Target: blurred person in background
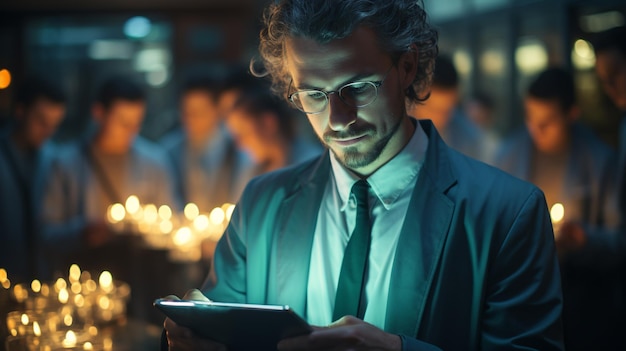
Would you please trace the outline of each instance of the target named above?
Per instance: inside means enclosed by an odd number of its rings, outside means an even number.
[[[144,118],[146,106],[145,94],[141,86],[130,80],[123,78],[111,78],[100,85],[92,110],[95,128],[79,141],[66,146],[55,159],[52,166],[51,176],[46,187],[43,217],[45,228],[45,240],[63,252],[86,247],[98,247],[107,243],[113,237],[107,223],[107,208],[114,203],[123,203],[131,195],[136,195],[143,204],[167,205],[172,206],[173,192],[171,178],[168,173],[164,152],[156,145],[138,136]]]
[[[226,123],[239,148],[252,158],[253,166],[249,168],[247,176],[243,177],[245,182],[253,177],[297,163],[319,155],[323,148],[318,144],[310,142],[296,135],[294,119],[302,116],[271,92],[269,82],[250,76],[249,83],[241,87],[237,99],[227,115]],[[246,185],[242,184],[241,189]]]
[[[446,56],[440,54],[436,59],[432,84],[429,98],[422,103],[413,103],[409,108],[409,115],[419,119],[430,119],[433,123],[446,143],[451,147],[473,158],[487,162],[484,150],[484,138],[481,132],[465,115],[459,106],[460,98],[459,77],[452,61]]]
[[[47,174],[51,157],[55,153],[56,146],[49,140],[64,117],[66,109],[66,98],[62,90],[54,83],[39,77],[30,77],[17,90],[14,101],[13,119],[7,127],[0,131],[0,267],[7,269],[10,278],[23,282],[38,278],[41,272],[38,260],[38,244],[40,227],[38,218],[41,208],[43,184]]]
[[[481,131],[483,135],[483,144],[484,148],[483,160],[487,162],[492,163],[500,145],[501,139],[496,130],[496,121],[494,101],[491,96],[483,92],[476,92],[470,96],[464,106],[464,111],[468,117]]]
[[[165,136],[161,142],[165,149],[173,169],[177,196],[183,204],[192,202],[196,204],[202,212],[207,212],[226,203],[236,203],[239,194],[236,188],[242,172],[248,166],[249,162],[242,154],[238,152],[232,139],[223,125],[223,115],[229,106],[221,105],[222,87],[223,82],[210,76],[199,76],[186,81],[181,93],[180,103],[182,128]]]
[[[606,31],[597,35],[592,42],[596,55],[596,72],[604,90],[616,106],[622,113],[621,123],[619,129],[619,168],[618,179],[620,180],[619,201],[619,205],[621,210],[622,226],[622,231],[626,233],[626,26],[621,26]]]
[[[510,140],[498,156],[496,166],[518,177],[532,182],[544,191],[549,208],[560,202],[564,208],[563,227],[577,226],[589,228],[604,227],[615,228],[619,220],[614,204],[615,182],[615,156],[613,150],[578,122],[579,109],[576,104],[574,80],[570,73],[560,68],[550,68],[541,73],[530,85],[524,100],[526,128]],[[613,349],[619,344],[620,330],[615,322],[619,317],[619,286],[614,284],[619,276],[616,265],[607,265],[598,260],[591,260],[584,247],[585,235],[563,235],[560,226],[555,224],[555,238],[560,259],[564,300],[563,320],[566,350]]]

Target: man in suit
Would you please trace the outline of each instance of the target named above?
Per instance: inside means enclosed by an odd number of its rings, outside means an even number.
[[[161,142],[165,149],[173,172],[177,197],[182,204],[195,203],[199,208],[201,212],[210,212],[213,208],[221,206],[225,203],[235,203],[240,195],[237,186],[245,171],[249,166],[249,161],[243,154],[238,152],[235,144],[223,124],[222,118],[224,114],[219,105],[221,100],[220,81],[210,76],[196,76],[186,82],[181,93],[181,128],[176,130],[164,137]]]
[[[619,130],[619,169],[618,178],[621,182],[621,189],[619,193],[620,198],[619,203],[622,215],[623,223],[622,227],[626,232],[626,42],[624,39],[626,35],[626,26],[622,26],[613,28],[599,34],[594,38],[593,45],[596,55],[596,72],[604,90],[616,106],[622,113],[622,118]]]
[[[586,235],[595,240],[588,240],[587,246],[592,246],[598,254],[591,258],[595,259],[600,258],[604,261],[607,256],[621,266],[621,294],[617,295],[621,298],[621,308],[616,312],[620,318],[614,322],[617,330],[624,330],[626,326],[626,296],[624,292],[626,288],[626,244],[626,40],[626,26],[619,26],[597,34],[592,42],[596,57],[595,70],[604,90],[614,104],[621,112],[622,116],[618,132],[618,170],[616,175],[618,183],[617,194],[618,199],[616,206],[620,214],[620,224],[618,230],[607,230],[602,228]],[[621,333],[621,349],[626,345],[626,338]]]
[[[502,151],[496,164],[500,168],[522,179],[530,181],[543,190],[550,207],[561,204],[565,207],[564,216],[555,227],[556,244],[560,260],[564,301],[563,317],[565,344],[567,350],[619,349],[622,330],[618,323],[621,300],[617,266],[611,256],[611,247],[597,250],[594,236],[584,235],[598,227],[615,229],[619,220],[614,198],[616,165],[614,152],[590,131],[577,121],[579,111],[576,103],[574,81],[571,73],[559,68],[549,68],[541,73],[530,85],[524,98],[526,128],[508,142]],[[575,227],[580,228],[578,236],[570,230]],[[564,236],[558,227],[566,228]]]
[[[102,82],[91,110],[95,122],[94,130],[89,132],[78,141],[65,146],[54,158],[44,194],[43,222],[45,226],[43,241],[57,250],[51,250],[62,262],[67,252],[79,252],[86,247],[94,248],[103,246],[115,237],[107,222],[107,207],[114,203],[123,203],[131,195],[136,195],[143,204],[172,205],[172,190],[164,152],[154,144],[138,136],[145,112],[145,94],[141,86],[131,80],[121,77],[114,77]]]
[[[308,335],[285,339],[276,346],[281,350],[439,350],[517,349],[562,350],[560,282],[549,216],[541,190],[448,148],[430,121],[416,121],[406,114],[405,99],[425,100],[437,51],[437,38],[419,2],[404,0],[377,2],[357,0],[286,0],[273,2],[267,10],[259,48],[275,89],[306,114],[314,131],[330,150],[320,158],[256,178],[247,187],[217,248],[213,268],[201,292],[192,290],[186,298],[268,304],[287,304],[311,324],[321,326]],[[224,346],[198,337],[167,318],[165,327],[170,350],[217,350]]]
[[[14,117],[8,127],[0,130],[0,266],[6,269],[14,282],[27,282],[37,278],[41,279],[43,273],[38,260],[38,243],[41,239],[39,216],[43,199],[43,186],[48,175],[51,158],[57,148],[54,143],[49,140],[63,119],[66,109],[66,98],[64,93],[55,83],[41,77],[30,77],[23,82],[17,91],[14,103]]]

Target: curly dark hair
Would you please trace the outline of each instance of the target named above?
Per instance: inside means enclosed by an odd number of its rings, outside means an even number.
[[[403,53],[411,50],[411,44],[416,44],[418,56],[418,71],[412,86],[405,93],[407,98],[414,102],[426,101],[432,79],[435,58],[438,52],[437,40],[438,36],[437,31],[429,24],[421,0],[279,0],[269,5],[264,15],[264,26],[261,31],[259,49],[266,71],[272,77],[272,91],[287,98],[287,89],[291,78],[284,66],[284,44],[287,37],[304,37],[312,39],[322,44],[349,36],[358,26],[362,25],[372,28],[377,34],[379,42],[383,49],[390,53],[395,63]]]

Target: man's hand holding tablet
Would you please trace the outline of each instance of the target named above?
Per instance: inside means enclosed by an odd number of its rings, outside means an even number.
[[[279,342],[284,339],[310,334],[314,329],[287,306],[215,302],[208,299],[199,290],[190,290],[182,300],[174,296],[156,300],[154,305],[168,316],[164,324],[170,351],[186,350],[223,350],[236,351],[259,350],[275,350]]]
[[[199,337],[192,331],[188,328],[180,326],[168,317],[163,324],[166,331],[169,348],[169,351],[190,351],[194,350],[201,351],[226,351],[227,349],[225,345]],[[194,289],[187,292],[183,298],[185,300],[192,300],[209,302],[209,299],[197,289]],[[181,300],[172,294],[165,299],[172,300]]]

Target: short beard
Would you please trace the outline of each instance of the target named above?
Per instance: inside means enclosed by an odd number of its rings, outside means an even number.
[[[335,155],[336,158],[346,167],[354,170],[368,166],[376,161],[380,156],[388,144],[389,141],[398,130],[403,120],[402,118],[399,118],[397,122],[387,134],[381,139],[376,142],[373,147],[365,152],[359,152],[357,147],[349,147],[344,150],[343,159],[331,148],[329,148]],[[373,128],[369,128],[366,130],[374,130]],[[349,133],[352,134],[359,134],[357,133]]]

